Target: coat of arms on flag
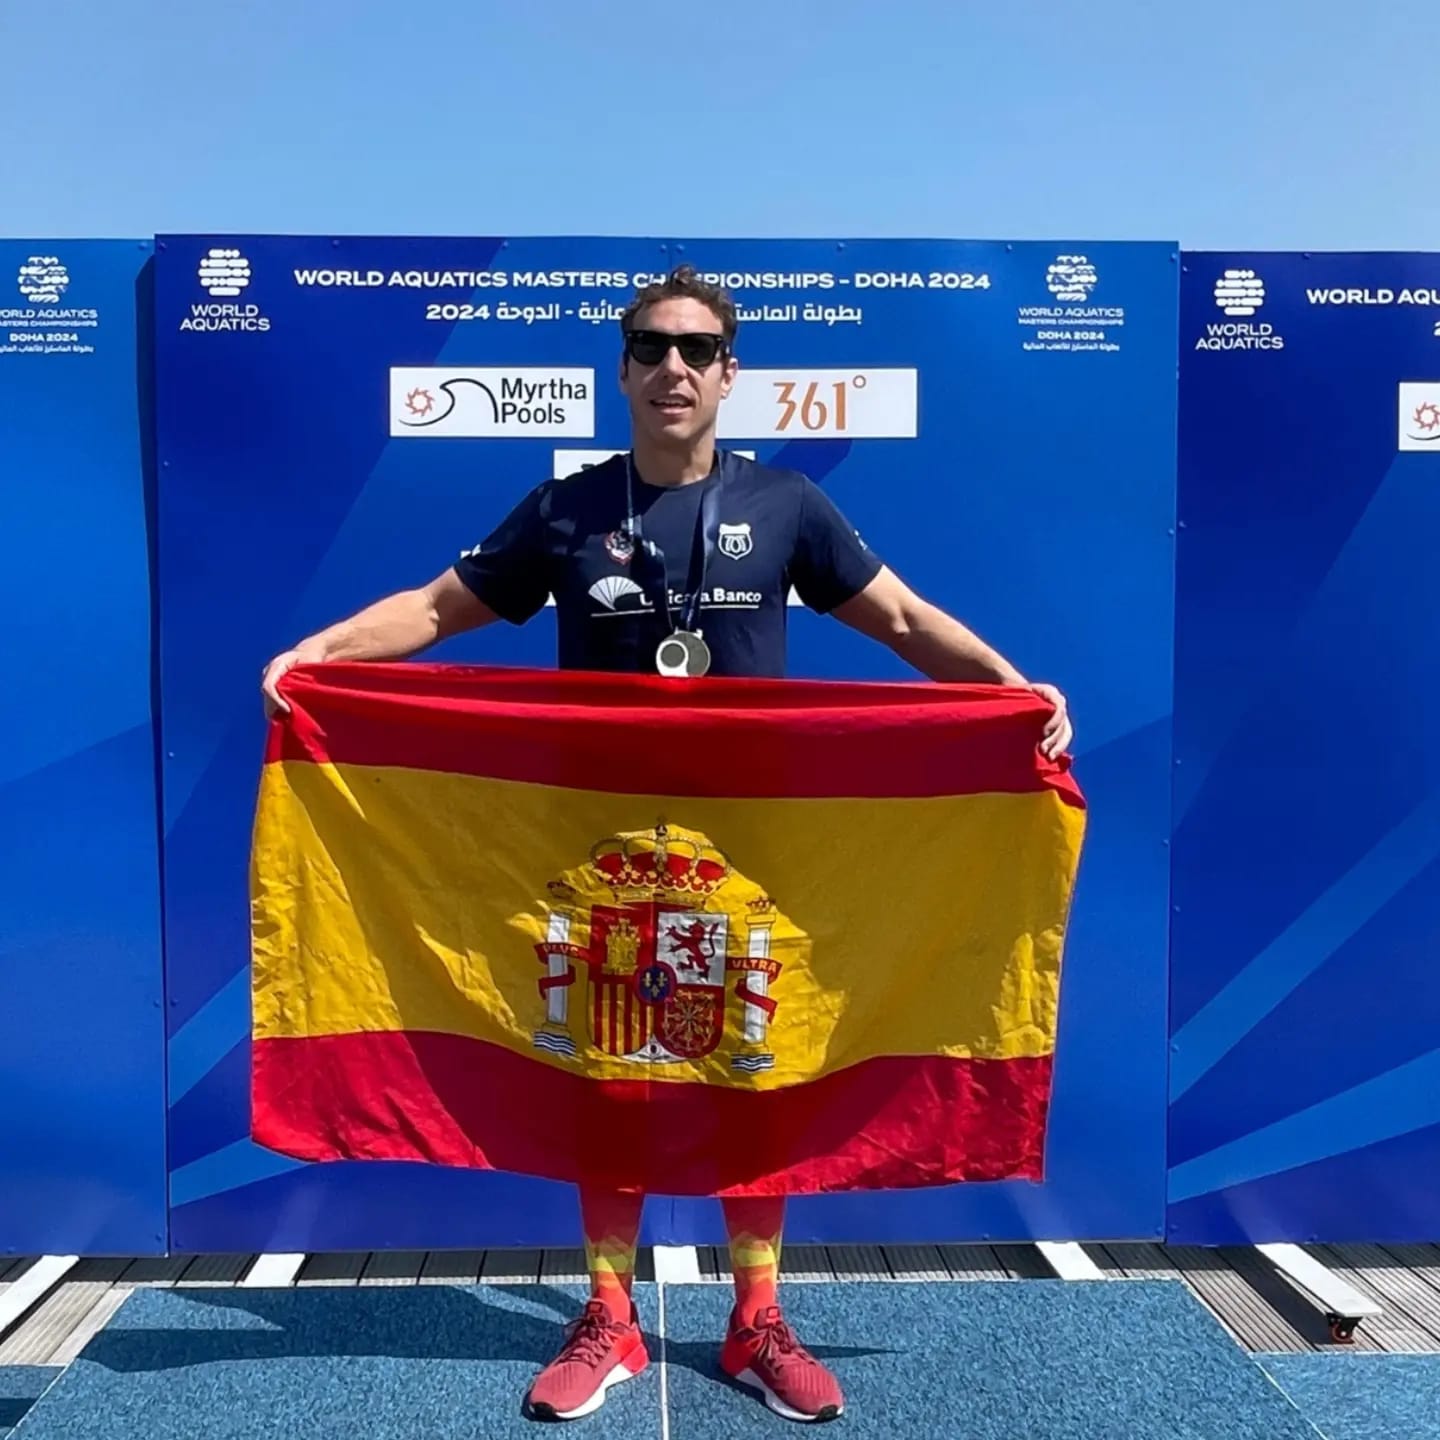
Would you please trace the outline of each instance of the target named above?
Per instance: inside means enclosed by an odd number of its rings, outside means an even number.
[[[546,1003],[545,1024],[534,1033],[535,1046],[573,1057],[572,1003],[586,1016],[591,1044],[605,1053],[641,1063],[664,1064],[707,1057],[730,1038],[727,1060],[733,1069],[753,1072],[774,1066],[774,1056],[766,1050],[768,1024],[778,1005],[770,990],[784,963],[772,951],[797,949],[805,940],[761,889],[741,875],[707,837],[659,822],[648,830],[611,837],[596,843],[586,864],[549,884],[548,938],[535,946],[548,971],[538,984]],[[727,999],[734,1000],[733,1035],[727,1037]]]

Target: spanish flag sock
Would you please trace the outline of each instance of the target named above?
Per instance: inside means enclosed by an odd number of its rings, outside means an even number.
[[[729,1240],[729,1251],[736,1292],[736,1312],[740,1326],[750,1326],[761,1311],[776,1304],[785,1203],[784,1196],[765,1197],[726,1197],[722,1202]]]
[[[603,1300],[613,1318],[624,1325],[631,1320],[631,1295],[639,1230],[644,1198],[643,1193],[615,1192],[582,1186],[579,1191],[587,1264],[591,1279],[592,1298]]]

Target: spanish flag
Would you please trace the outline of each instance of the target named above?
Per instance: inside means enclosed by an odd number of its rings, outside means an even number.
[[[296,667],[281,684],[292,712],[272,720],[259,787],[252,851],[253,1139],[300,1160],[375,1159],[482,1168],[668,1195],[793,1194],[1042,1177],[1063,944],[1084,829],[1085,804],[1066,761],[1047,762],[1037,749],[1049,706],[1029,691],[991,686],[644,677],[447,665],[357,663]]]

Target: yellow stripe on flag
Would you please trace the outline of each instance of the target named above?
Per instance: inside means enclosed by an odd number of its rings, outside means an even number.
[[[551,1067],[576,1068],[561,1048],[538,1048],[537,1034],[574,1046],[586,1076],[634,1080],[637,1064],[618,1057],[609,1027],[625,1030],[623,988],[631,992],[628,1022],[638,1036],[654,1010],[637,1003],[625,969],[639,964],[641,912],[626,916],[624,884],[606,884],[597,864],[646,852],[633,835],[667,836],[680,879],[698,887],[663,925],[670,969],[654,983],[690,985],[686,1007],[668,1006],[668,1045],[693,1048],[697,1058],[654,1067],[645,1078],[735,1085],[733,1066],[706,1040],[717,973],[723,980],[725,1025],[740,1007],[771,1067],[744,1075],[746,1089],[771,1089],[817,1078],[877,1056],[1036,1057],[1054,1051],[1060,952],[1086,812],[1049,790],[920,798],[684,798],[605,793],[409,768],[289,761],[270,762],[262,774],[252,867],[256,1039],[388,1031],[436,1031],[484,1040]],[[561,997],[540,991],[543,976],[573,971]],[[742,983],[769,1004],[744,1005],[735,988]]]

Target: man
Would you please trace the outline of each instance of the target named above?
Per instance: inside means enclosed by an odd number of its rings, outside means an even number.
[[[546,481],[530,492],[484,541],[426,586],[391,595],[274,658],[264,671],[262,687],[269,713],[286,709],[275,684],[295,663],[406,658],[449,636],[503,619],[520,625],[555,597],[561,667],[646,673],[778,676],[784,673],[787,598],[792,585],[803,602],[884,643],[922,674],[939,681],[978,681],[1028,687],[1053,703],[1040,746],[1047,758],[1057,756],[1072,739],[1065,701],[1052,686],[1032,684],[966,627],[916,596],[867,549],[824,492],[802,475],[757,464],[715,448],[718,408],[736,380],[736,310],[728,296],[683,267],[638,294],[623,314],[619,382],[632,414],[632,451],[568,479]],[[630,1296],[643,1195],[605,1193],[581,1184],[580,1203],[593,1294],[554,1361],[537,1377],[527,1397],[529,1413],[541,1419],[571,1419],[597,1410],[610,1386],[643,1371],[649,1360]],[[782,1317],[777,1290],[784,1198],[723,1200],[736,1297],[720,1359],[724,1372],[759,1391],[774,1411],[794,1420],[833,1420],[844,1407],[835,1377],[801,1345]]]

